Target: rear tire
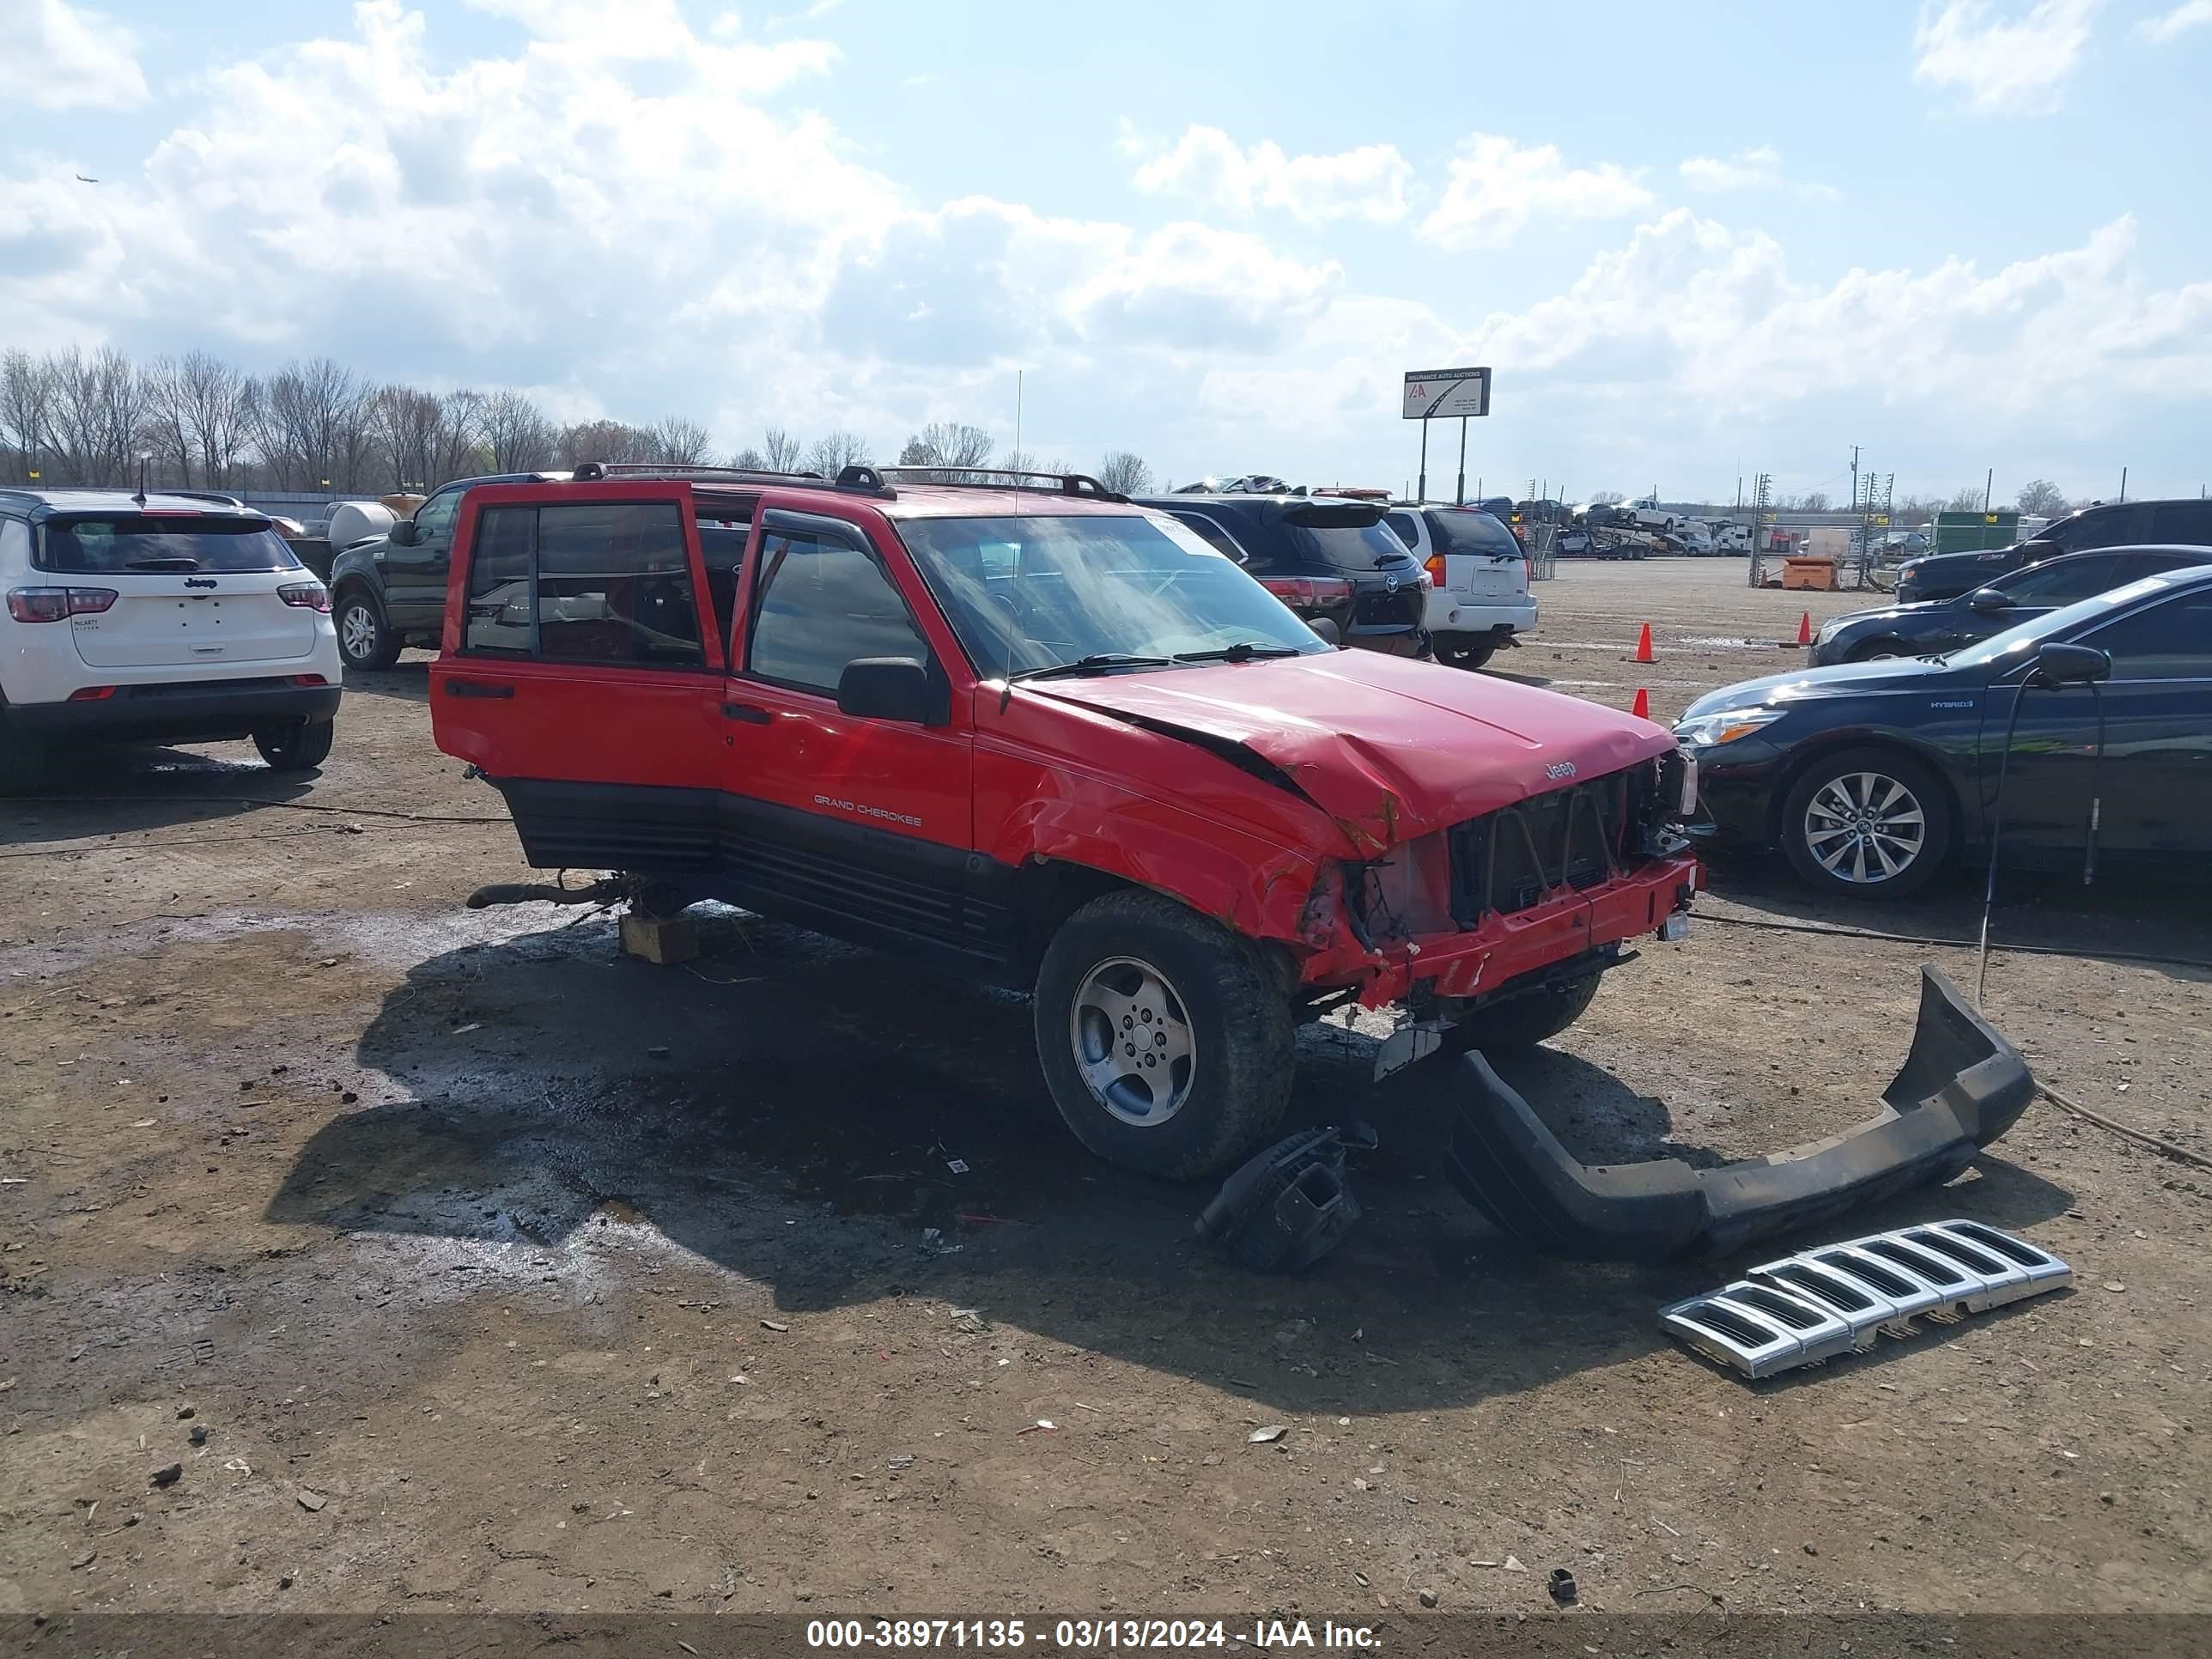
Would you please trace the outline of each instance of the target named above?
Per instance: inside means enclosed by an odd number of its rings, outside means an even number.
[[[327,757],[334,742],[334,720],[311,720],[280,728],[253,733],[253,743],[266,763],[276,771],[290,773],[316,770]]]
[[[1954,817],[1946,787],[1929,768],[1899,749],[1866,745],[1819,757],[1799,776],[1784,798],[1776,836],[1794,869],[1809,885],[1824,893],[1861,899],[1893,899],[1915,893],[1932,880],[1949,852]]]
[[[1478,1011],[1446,1033],[1445,1048],[1456,1054],[1476,1049],[1493,1056],[1527,1050],[1568,1029],[1589,1009],[1599,988],[1602,973],[1593,973],[1585,978],[1571,981],[1559,989],[1517,998],[1491,1010]]]
[[[396,661],[404,642],[393,630],[382,605],[373,593],[362,587],[349,587],[340,596],[333,619],[340,650],[347,666],[367,672],[389,669]]]
[[[1456,635],[1437,635],[1435,651],[1436,659],[1443,665],[1471,671],[1481,668],[1492,659],[1498,648],[1495,641],[1482,636]]]
[[[1287,1106],[1294,1066],[1293,1019],[1285,989],[1255,943],[1158,894],[1127,890],[1093,900],[1064,921],[1045,951],[1037,977],[1033,1018],[1039,1058],[1057,1109],[1073,1133],[1094,1154],[1125,1168],[1173,1180],[1219,1172],[1270,1138]]]
[[[0,798],[20,796],[33,793],[44,782],[46,769],[46,750],[43,742],[10,729],[3,710],[0,710]]]

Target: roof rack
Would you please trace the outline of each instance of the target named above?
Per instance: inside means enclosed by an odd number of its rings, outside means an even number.
[[[1021,480],[1047,480],[1054,493],[1111,502],[1127,502],[1129,496],[1109,489],[1091,475],[1024,470],[951,465],[894,466],[876,469],[884,477],[915,484],[943,483],[955,487],[1036,491],[1036,486]]]
[[[678,463],[583,462],[574,470],[573,480],[581,482],[656,477],[779,484],[782,486],[863,492],[882,499],[896,499],[896,493],[885,483],[879,469],[857,465],[843,467],[834,479],[826,479],[817,471],[786,471]]]

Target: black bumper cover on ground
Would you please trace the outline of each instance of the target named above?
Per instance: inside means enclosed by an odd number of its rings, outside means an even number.
[[[1820,1224],[1894,1194],[1949,1179],[2014,1123],[2034,1094],[2034,1083],[2021,1056],[1935,970],[1923,968],[1920,1007],[1910,1054],[1883,1096],[1885,1112],[1831,1139],[1716,1168],[1696,1169],[1674,1158],[1625,1166],[1585,1166],[1576,1160],[1478,1054],[1462,1060],[1473,1096],[1454,1124],[1448,1169],[1456,1185],[1497,1226],[1533,1249],[1586,1260],[1657,1261],[1687,1254],[1725,1252],[1753,1239]]]

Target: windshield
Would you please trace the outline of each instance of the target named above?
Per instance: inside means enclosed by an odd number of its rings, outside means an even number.
[[[1348,571],[1367,571],[1407,562],[1410,556],[1395,534],[1382,523],[1379,512],[1368,507],[1306,506],[1285,510],[1280,523],[1293,544],[1308,556]]]
[[[1268,654],[1324,653],[1330,648],[1273,595],[1187,527],[1165,515],[1095,516],[910,519],[899,522],[899,532],[980,675],[994,677],[1099,657],[1135,656],[1160,659],[1249,644]],[[1392,545],[1389,532],[1370,526]]]
[[[1439,511],[1432,513],[1430,521],[1436,539],[1447,552],[1457,554],[1482,554],[1517,560],[1522,556],[1519,545],[1505,526],[1486,511]]]
[[[2059,638],[2077,626],[2097,621],[2117,609],[2163,591],[2170,583],[2152,576],[2087,599],[2027,622],[1943,659],[1953,666],[1980,666],[2001,665],[2001,672],[2015,660],[2023,660],[2042,640]]]
[[[301,568],[290,548],[265,520],[207,517],[128,515],[50,520],[45,526],[40,568],[63,573],[110,574],[201,572],[240,574]]]

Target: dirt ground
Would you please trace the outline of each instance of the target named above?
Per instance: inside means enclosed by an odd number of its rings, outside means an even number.
[[[1056,1123],[1029,1048],[1026,1004],[731,911],[708,918],[708,955],[679,969],[617,960],[610,919],[539,907],[465,912],[470,889],[526,874],[496,797],[431,747],[420,654],[349,684],[332,761],[311,784],[276,780],[241,745],[88,761],[45,798],[0,811],[0,1611],[417,1609],[1355,1614],[1434,1598],[1443,1610],[1547,1611],[1547,1573],[1571,1569],[1585,1608],[1650,1611],[2212,1611],[2209,1176],[2041,1104],[1966,1176],[1864,1215],[1863,1229],[1956,1214],[2020,1231],[2075,1265],[2078,1289],[1757,1388],[1687,1356],[1655,1327],[1662,1303],[1720,1282],[1742,1260],[1649,1270],[1561,1264],[1507,1247],[1435,1171],[1452,1092],[1448,1067],[1366,1085],[1367,1036],[1310,1033],[1298,1109],[1368,1115],[1383,1146],[1353,1174],[1368,1218],[1340,1253],[1303,1278],[1253,1277],[1191,1241],[1204,1191],[1136,1180],[1090,1160]],[[1954,939],[1972,934],[1978,892],[1964,876],[1908,907],[1826,908],[1762,862],[1717,866],[1690,937],[1613,974],[1583,1024],[1508,1073],[1584,1159],[1747,1154],[1861,1118],[1903,1056],[1923,962],[1971,983],[1971,952],[1737,926],[1808,919]],[[1997,957],[1988,1008],[2044,1078],[2090,1106],[2202,1152],[2212,1073],[2206,971],[2100,957],[2114,949],[2206,957],[2206,893],[2008,880],[1997,937],[2083,953]],[[1738,560],[1568,565],[1542,589],[1542,629],[1494,668],[1625,708],[1640,684],[1664,719],[1703,690],[1799,660],[1771,643],[1858,600],[1746,590]],[[1648,619],[1660,662],[1626,661]]]

